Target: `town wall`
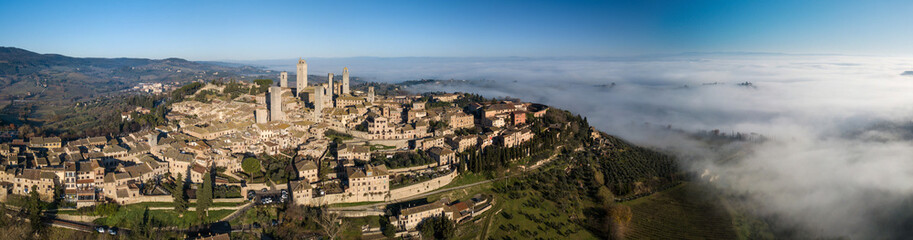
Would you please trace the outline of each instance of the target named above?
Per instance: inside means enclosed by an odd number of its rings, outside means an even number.
[[[434,167],[438,165],[438,163],[430,163],[432,164],[428,164],[419,166],[410,167],[406,168],[402,168],[388,169],[388,173],[393,174],[407,172],[417,170],[421,170],[430,168]]]
[[[397,200],[432,191],[447,185],[458,175],[458,171],[452,171],[451,173],[426,181],[419,183],[400,188],[390,190],[390,200]]]

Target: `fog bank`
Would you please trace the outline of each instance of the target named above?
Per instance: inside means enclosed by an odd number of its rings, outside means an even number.
[[[690,170],[700,172],[707,170],[718,177],[716,185],[733,193],[744,194],[762,205],[758,213],[775,215],[815,236],[849,236],[854,238],[899,237],[909,234],[913,189],[913,124],[913,77],[900,75],[912,67],[910,59],[848,56],[731,55],[689,55],[628,59],[447,59],[441,62],[430,59],[378,59],[352,64],[353,75],[373,76],[366,79],[393,81],[423,78],[479,80],[467,83],[422,85],[415,87],[415,91],[475,92],[489,97],[508,96],[551,105],[584,115],[599,129],[635,142],[673,150],[681,155]],[[723,132],[753,132],[762,134],[771,139],[757,145],[734,161],[721,164],[713,160],[716,155],[699,142],[631,126],[645,123],[694,131],[719,129]]]

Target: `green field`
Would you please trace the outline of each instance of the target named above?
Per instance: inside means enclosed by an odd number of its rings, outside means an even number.
[[[110,216],[96,219],[94,223],[109,226],[115,226],[123,228],[132,228],[142,221],[144,211],[145,207],[141,206],[129,206],[121,208],[118,212]],[[187,211],[181,217],[172,210],[149,210],[151,218],[165,226],[188,227],[199,223],[196,211]],[[206,218],[206,222],[215,222],[235,211],[236,210],[211,210]]]
[[[469,172],[463,172],[458,175],[453,181],[442,188],[447,188],[465,185],[479,182],[489,179],[482,174],[475,173]]]
[[[626,232],[625,236],[630,239],[737,239],[732,219],[718,197],[709,189],[696,183],[685,183],[678,186],[650,196],[624,203],[632,208],[633,216],[629,227]]]
[[[171,208],[175,205],[170,202],[145,202],[143,203],[129,204],[125,206],[122,206],[122,208],[127,207],[139,208],[141,209],[145,207],[156,208]],[[221,207],[235,207],[243,205],[247,203],[245,200],[241,202],[213,202],[210,206],[210,208]],[[80,215],[78,211],[74,209],[65,209],[61,210],[57,210],[57,214]],[[188,203],[188,211],[192,211],[195,210],[196,204],[194,203]]]

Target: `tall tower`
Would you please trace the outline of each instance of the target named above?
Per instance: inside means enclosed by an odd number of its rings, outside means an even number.
[[[307,65],[306,61],[299,58],[299,60],[297,66],[297,80],[296,84],[297,88],[296,92],[296,96],[299,96],[304,90],[307,86]]]
[[[335,87],[334,86],[334,74],[332,73],[328,73],[328,87],[326,92],[327,92],[329,97],[328,99],[330,103],[331,106],[334,100]]]
[[[342,95],[347,95],[350,93],[349,84],[349,73],[347,67],[344,67],[343,71],[342,84]]]
[[[314,89],[314,95],[315,93],[314,102],[314,114],[315,122],[320,119],[321,113],[324,107],[325,102],[324,98],[325,92],[324,86],[322,85],[317,85]]]
[[[158,146],[158,135],[156,131],[155,133],[151,133],[147,135],[148,140],[148,144],[153,148],[157,146]]]
[[[331,94],[329,95],[332,96],[335,91],[332,90],[337,88],[333,88],[333,73],[327,73],[327,92]]]
[[[268,121],[268,110],[264,107],[260,106],[262,107],[257,107],[255,110],[255,117],[256,123],[260,124],[267,123]]]
[[[368,102],[373,104],[375,96],[374,92],[374,88],[375,87],[372,86],[368,87],[368,97],[367,95]]]
[[[288,74],[286,71],[282,71],[280,74],[280,84],[279,86],[283,88],[288,88]]]
[[[282,104],[281,101],[281,87],[273,86],[269,88],[270,101],[269,106],[270,121],[284,121],[284,115],[281,109]]]

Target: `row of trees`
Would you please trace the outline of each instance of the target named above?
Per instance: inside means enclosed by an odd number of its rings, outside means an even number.
[[[207,211],[213,202],[213,185],[212,174],[205,174],[203,177],[203,183],[199,185],[195,194],[197,200],[196,205],[197,216],[201,222],[204,220],[207,215]],[[182,214],[186,211],[189,205],[189,200],[185,193],[189,188],[189,186],[183,178],[181,174],[178,174],[178,177],[174,181],[174,185],[171,189],[174,207],[175,212]]]
[[[419,166],[429,164],[436,162],[427,152],[423,151],[417,151],[413,152],[396,152],[391,158],[387,158],[385,154],[373,154],[370,163],[373,165],[378,165],[383,164],[390,168],[402,168],[415,166]]]

